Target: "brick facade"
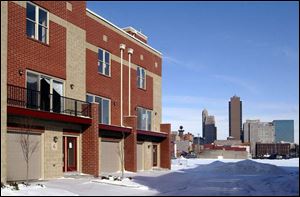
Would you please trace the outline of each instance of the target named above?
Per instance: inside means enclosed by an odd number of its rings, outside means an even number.
[[[49,45],[28,37],[26,33],[26,2],[16,1],[7,3],[7,84],[23,87],[26,87],[26,71],[29,70],[52,77],[62,79],[64,83],[64,96],[83,101],[87,92],[88,93],[111,99],[110,113],[111,125],[120,127],[124,126],[129,127],[131,131],[124,140],[125,170],[137,172],[137,106],[153,110],[153,130],[167,133],[167,137],[159,138],[163,141],[151,139],[159,146],[159,159],[160,167],[170,168],[170,135],[170,124],[163,125],[159,128],[161,121],[161,85],[162,63],[161,54],[149,46],[146,41],[139,37],[133,38],[87,10],[85,1],[70,1],[67,7],[66,1],[31,1],[49,12]],[[85,173],[98,176],[101,163],[99,156],[99,117],[98,104],[92,103],[91,112],[91,121],[88,125],[81,123],[66,123],[76,127],[80,126],[79,149],[80,158],[79,171]],[[43,137],[43,151],[48,154],[43,158],[44,178],[53,178],[63,175],[61,162],[62,153],[55,155],[55,168],[52,163],[51,158],[52,153],[47,146],[55,136],[62,138],[63,126],[58,123],[54,130],[49,130]],[[106,76],[98,73],[98,47],[111,52],[111,76]],[[123,126],[121,122],[121,87],[120,44],[126,44],[123,60]],[[138,89],[137,84],[136,66],[140,66],[146,69],[146,89]],[[129,47],[134,50],[131,60],[131,79],[129,79],[128,52]],[[131,80],[131,117],[128,116],[129,80]],[[8,122],[14,120],[17,114],[8,114]],[[47,120],[43,119],[41,126],[48,125]],[[3,164],[1,155],[1,169],[7,170]],[[6,84],[1,79],[1,86]],[[152,144],[151,140],[144,143]],[[60,142],[59,149],[63,148]],[[105,34],[106,40],[102,39]],[[6,178],[1,176],[2,181]],[[4,139],[3,134],[0,141]],[[1,122],[4,120],[1,115]]]
[[[85,130],[82,135],[82,169],[83,173],[91,174],[95,176],[98,176],[99,168],[99,143],[98,114],[99,116],[98,109],[98,104],[94,103],[92,103],[91,112],[93,120],[92,119],[92,124],[87,128]]]
[[[124,126],[130,127],[132,128],[132,132],[125,138],[124,143],[124,149],[125,155],[124,153],[125,159],[125,170],[136,172],[137,170],[137,132],[136,128],[137,122],[137,118],[138,117],[134,116],[127,117],[124,117]]]
[[[168,134],[167,138],[164,139],[161,143],[161,156],[160,154],[161,162],[161,167],[164,168],[171,169],[171,156],[170,151],[171,135],[171,124],[161,124],[160,130]]]

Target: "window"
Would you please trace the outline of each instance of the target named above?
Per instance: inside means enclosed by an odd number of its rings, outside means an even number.
[[[151,131],[152,123],[151,119],[152,111],[150,110],[145,109],[145,108],[138,107],[137,110],[138,108],[138,116],[137,114],[138,118],[138,129],[143,130]]]
[[[44,43],[48,43],[48,12],[45,10],[31,3],[27,2],[26,15],[26,32],[28,37],[38,40]]]
[[[91,95],[86,95],[86,101],[92,103],[92,102],[96,102],[99,103],[99,123],[106,124],[110,124],[110,99],[107,99],[102,97]]]
[[[105,75],[110,76],[110,53],[102,49],[98,49],[98,72]]]
[[[64,92],[64,83],[62,80],[54,79],[51,77],[47,76],[37,73],[31,71],[27,71],[26,77],[27,95],[27,107],[29,108],[38,109],[45,111],[49,111],[59,113],[63,112],[64,108],[64,102],[63,98]]]
[[[137,67],[137,87],[142,89],[146,89],[146,73],[145,69],[141,67]]]

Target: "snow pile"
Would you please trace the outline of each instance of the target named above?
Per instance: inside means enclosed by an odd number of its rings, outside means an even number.
[[[5,188],[1,188],[1,196],[38,196],[42,195],[49,196],[76,196],[76,194],[64,190],[58,189],[48,188],[43,185],[33,185],[27,186],[23,184],[18,184],[19,190],[16,190],[15,187],[11,186],[5,186]]]
[[[213,172],[222,173],[236,175],[245,175],[243,174],[252,175],[281,175],[286,174],[286,171],[279,167],[274,165],[268,164],[259,163],[252,160],[245,160],[234,163],[225,163],[218,161],[213,162],[210,166]]]
[[[111,185],[127,187],[131,188],[135,188],[139,189],[148,190],[149,188],[143,185],[136,183],[130,178],[125,178],[121,180],[122,179],[114,179],[113,177],[109,177],[109,179],[98,179],[92,180],[92,182],[99,183],[107,184]]]

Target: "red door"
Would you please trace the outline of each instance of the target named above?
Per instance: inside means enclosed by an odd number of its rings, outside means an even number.
[[[77,138],[75,137],[63,137],[64,141],[63,146],[63,158],[64,164],[63,171],[77,171]]]

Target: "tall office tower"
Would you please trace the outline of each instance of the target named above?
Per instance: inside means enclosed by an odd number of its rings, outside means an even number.
[[[215,120],[214,116],[209,116],[207,111],[205,108],[202,112],[202,135],[204,139],[204,143],[207,144],[213,143],[217,138],[217,129],[215,125]]]
[[[239,139],[243,141],[242,122],[242,101],[240,101],[240,97],[237,97],[236,95],[232,97],[231,98],[229,102],[229,136],[231,136],[235,138],[235,139]]]
[[[294,120],[273,120],[273,122],[275,129],[275,138],[276,142],[280,142],[282,141],[289,142],[293,143],[294,141]]]

